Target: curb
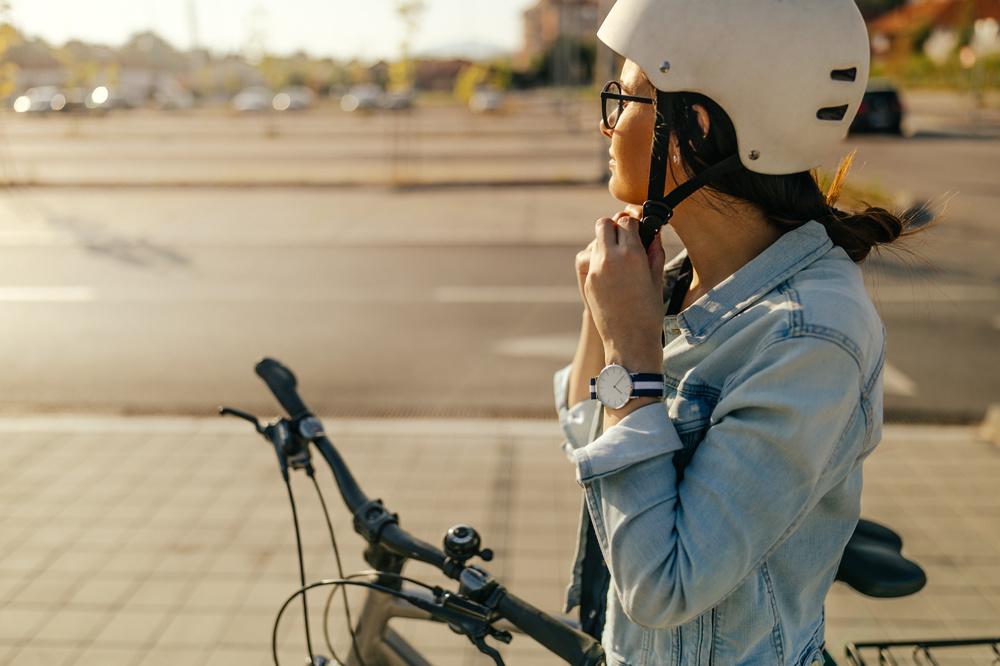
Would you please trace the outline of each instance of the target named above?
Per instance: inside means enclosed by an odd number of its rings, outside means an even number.
[[[1000,404],[994,404],[989,407],[985,417],[979,429],[979,437],[983,440],[996,446],[1000,446]]]

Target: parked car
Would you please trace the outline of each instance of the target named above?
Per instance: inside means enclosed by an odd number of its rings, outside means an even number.
[[[231,104],[235,110],[242,113],[249,112],[260,112],[272,110],[273,106],[274,95],[271,90],[261,86],[255,86],[244,89],[233,98]]]
[[[345,112],[368,111],[379,107],[383,92],[378,86],[372,85],[361,85],[351,88],[341,99],[341,107]]]
[[[496,113],[502,111],[505,103],[505,97],[500,91],[486,89],[478,91],[471,96],[469,103],[470,110],[476,113]]]
[[[274,95],[272,102],[272,108],[277,111],[296,111],[308,109],[314,104],[315,96],[311,89],[303,86],[296,86],[284,89]]]
[[[857,115],[849,130],[853,133],[869,132],[876,133],[902,134],[902,128],[904,109],[898,92],[892,85],[885,83],[875,83],[870,85],[863,98]]]
[[[59,112],[65,110],[69,103],[67,96],[61,89],[55,86],[41,86],[28,89],[21,95],[15,98],[12,107],[16,113],[42,113]]]
[[[190,91],[175,83],[168,82],[162,84],[157,87],[153,95],[153,100],[157,108],[164,110],[182,110],[194,108],[195,100],[194,96]]]
[[[411,91],[401,91],[403,92],[384,93],[379,100],[379,107],[383,109],[392,111],[407,110],[412,108],[414,103],[414,93]]]
[[[85,107],[90,111],[103,112],[108,111],[117,106],[117,101],[108,87],[103,85],[96,87],[87,93],[84,102]]]

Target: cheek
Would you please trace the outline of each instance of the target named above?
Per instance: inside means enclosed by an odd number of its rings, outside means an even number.
[[[650,155],[649,148],[636,141],[634,133],[622,132],[613,136],[613,146],[616,162],[611,171],[612,176],[610,186],[613,195],[620,200],[636,203],[640,203],[645,200],[646,190],[648,184],[649,164]]]

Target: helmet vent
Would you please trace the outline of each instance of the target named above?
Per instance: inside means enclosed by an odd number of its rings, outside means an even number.
[[[831,72],[831,80],[837,81],[854,82],[857,78],[857,67],[842,69],[836,69]]]
[[[817,118],[821,120],[839,121],[843,120],[846,115],[849,105],[841,105],[843,106],[831,107],[827,107],[820,109],[817,113]]]

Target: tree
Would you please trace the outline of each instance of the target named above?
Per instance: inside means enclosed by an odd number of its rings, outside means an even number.
[[[404,26],[403,36],[400,44],[401,56],[400,62],[392,69],[389,81],[392,88],[398,90],[405,90],[413,87],[413,80],[414,66],[411,59],[411,50],[416,33],[419,27],[419,22],[426,7],[424,0],[396,0],[396,11]]]
[[[11,47],[18,45],[22,42],[22,37],[18,30],[12,25],[10,18],[10,3],[6,0],[0,0],[0,63],[0,97],[7,97],[14,93],[17,84],[18,66],[14,63],[8,61],[4,56]]]

